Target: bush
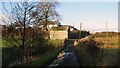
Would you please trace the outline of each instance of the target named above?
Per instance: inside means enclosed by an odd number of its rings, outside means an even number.
[[[63,41],[61,40],[52,40],[40,38],[41,39],[35,39],[32,41],[30,41],[26,42],[30,44],[26,45],[27,49],[26,48],[27,52],[28,55],[26,56],[29,57],[31,56],[36,58],[48,52],[51,52],[52,50],[52,52],[56,50],[58,48],[63,46]],[[12,46],[12,47],[4,47],[2,52],[3,60],[3,66],[7,66],[8,65],[12,62],[18,60],[22,59],[21,58],[21,56],[22,52],[20,51],[24,50],[20,48],[22,47],[16,46],[15,47],[11,45],[14,45],[12,44],[8,45],[10,46]],[[8,44],[4,44],[4,46],[5,46]],[[8,43],[8,41],[5,42]],[[27,60],[28,62],[30,61],[28,60]]]
[[[102,53],[102,49],[101,49],[96,46],[101,45],[97,43],[92,36],[88,36],[90,37],[87,37],[81,40],[80,41],[78,44],[78,46],[76,48],[78,54],[80,59],[82,59],[78,61],[82,61],[79,63],[83,65],[80,66],[94,66],[98,64],[100,59],[101,59]]]
[[[11,62],[15,61],[20,59],[21,51],[19,47],[11,47],[9,48],[3,48],[2,51],[2,65],[5,66],[9,65]]]
[[[85,31],[73,30],[75,31],[70,31],[69,34],[69,39],[76,39],[83,38],[91,34],[89,33],[91,32]]]
[[[120,36],[120,33],[114,32],[98,32],[92,35],[96,38],[100,38],[109,37],[113,37]]]

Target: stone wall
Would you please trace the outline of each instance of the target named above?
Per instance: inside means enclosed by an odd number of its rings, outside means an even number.
[[[68,31],[67,30],[61,31],[63,30],[59,31],[50,31],[50,39],[63,39],[68,38]]]

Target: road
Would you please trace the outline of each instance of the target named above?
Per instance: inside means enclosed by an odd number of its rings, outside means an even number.
[[[74,48],[73,41],[68,40],[66,43],[66,46],[63,51],[59,54],[57,59],[55,59],[53,63],[49,65],[49,67],[47,68],[52,68],[55,67],[53,68],[64,66],[72,66],[79,67],[79,62],[78,64],[76,53]]]

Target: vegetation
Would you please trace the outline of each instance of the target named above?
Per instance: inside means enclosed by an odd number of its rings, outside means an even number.
[[[120,33],[114,32],[96,32],[96,33],[92,35],[96,38],[102,38],[109,37],[113,37],[120,36]]]
[[[36,6],[37,6],[36,9],[37,10],[33,12],[33,17],[37,20],[35,22],[39,23],[40,21],[42,25],[43,24],[44,27],[43,27],[45,31],[48,31],[48,27],[47,26],[49,22],[49,21],[54,20],[59,20],[59,17],[60,19],[58,12],[57,14],[56,8],[58,5],[59,4],[55,1],[52,1],[46,0],[42,2],[38,2]]]
[[[0,48],[2,48],[2,38],[0,38]]]
[[[118,42],[119,42],[118,39],[118,33],[111,33],[109,32],[107,37],[106,34],[103,33],[105,32],[101,33],[103,32],[91,35],[91,37],[82,39],[81,40],[78,45],[77,47],[76,45],[76,49],[80,59],[79,60],[81,64],[82,62],[82,66],[118,66],[119,64],[118,60],[120,60],[119,58],[119,54],[118,54],[120,51],[120,47],[119,49]],[[112,34],[114,35],[111,35]]]
[[[75,31],[70,31],[69,34],[69,39],[76,39],[83,38],[91,34],[89,33],[91,32],[85,31],[73,30]]]
[[[108,66],[115,66],[119,65],[119,61],[118,63],[119,59],[119,54],[118,54],[120,51],[120,47],[119,42],[120,44],[119,39],[120,34],[116,32],[103,32],[99,33],[93,34],[95,38],[95,39],[98,43],[102,43],[102,45],[98,46],[99,48],[103,49],[103,56],[100,63],[97,65]]]
[[[92,39],[89,39],[81,40],[75,48],[77,50],[78,56],[80,59],[79,60],[79,64],[80,62],[81,66],[96,66],[96,65],[99,61],[101,59],[101,55],[102,49],[101,49],[95,46],[100,45],[96,43],[96,41],[91,38]]]
[[[8,25],[7,29],[6,26],[3,30],[3,32],[6,32],[6,34],[2,36],[6,39],[6,40],[10,42],[12,38],[12,43],[11,41],[12,45],[13,45],[17,47],[19,47],[19,48],[21,52],[19,53],[21,57],[20,58],[22,59],[20,59],[22,63],[23,63],[27,62],[26,58],[28,57],[28,46],[26,46],[30,44],[27,44],[28,39],[30,39],[30,35],[29,37],[30,33],[29,35],[30,32],[27,31],[27,24],[28,26],[31,22],[32,24],[33,17],[31,15],[35,7],[35,5],[36,4],[32,3],[25,2],[13,3],[12,2],[8,4],[12,5],[10,7],[11,10],[9,10],[6,8],[4,2],[3,5],[3,10],[4,8],[3,12],[7,19],[3,18],[3,23],[6,25]],[[16,28],[17,26],[18,28],[18,29]]]
[[[51,59],[51,57],[55,56],[62,47],[63,49],[63,41],[61,40],[41,40],[37,41],[36,39],[36,43],[35,41],[33,46],[29,46],[28,53],[29,51],[29,59],[26,59],[29,61],[26,63],[31,62],[35,60],[39,60],[42,61],[38,63],[42,63],[46,61],[44,60],[49,61],[46,59]],[[4,40],[6,42],[3,42],[3,48],[4,46],[2,54],[4,56],[3,59],[3,63],[2,61],[3,65],[4,66],[9,65],[10,63],[10,65],[14,64],[15,61],[17,65],[19,62],[20,64],[21,59],[20,61],[20,55],[21,51],[20,47],[13,47],[15,46],[11,47],[13,46],[9,47],[5,46],[8,45],[9,42]],[[51,56],[48,56],[49,55]]]
[[[29,2],[26,1],[22,2],[14,2],[2,3],[3,7],[3,15],[6,16],[2,18],[2,21],[5,25],[2,30],[3,33],[2,36],[3,37],[2,42],[3,42],[1,47],[3,48],[2,57],[3,55],[3,67],[6,66],[14,64],[25,63],[27,63],[31,61],[36,60],[34,59],[43,55],[48,52],[53,52],[60,48],[62,44],[61,40],[54,40],[56,42],[52,42],[53,40],[47,40],[49,35],[49,32],[47,32],[47,25],[48,21],[51,21],[56,18],[56,20],[60,19],[57,17],[59,16],[55,9],[57,4],[59,3],[50,1],[42,2]],[[6,4],[10,5],[10,10],[8,9],[7,8]],[[32,27],[28,26],[30,25],[35,25]],[[44,26],[42,27],[38,27],[42,25]],[[43,29],[45,30],[42,30]]]
[[[101,43],[103,44],[97,47],[104,48],[116,48],[120,47],[118,44],[119,44],[117,35],[116,37],[111,37],[99,38],[95,38],[96,41],[100,43]]]
[[[96,33],[91,35],[95,37],[94,38],[98,43],[102,43],[103,44],[98,47],[102,48],[119,48],[119,42],[120,44],[119,39],[120,35],[119,37],[120,34],[116,32],[102,32],[100,33]],[[107,35],[106,36],[106,34],[107,34]]]
[[[59,48],[57,48],[56,51],[52,52],[47,52],[44,54],[38,57],[37,60],[32,61],[28,63],[16,65],[14,66],[35,66],[36,67],[43,66],[47,67],[52,61],[53,63],[53,59],[57,58],[56,57],[63,48],[61,47]],[[47,55],[47,56],[46,57],[46,55]]]

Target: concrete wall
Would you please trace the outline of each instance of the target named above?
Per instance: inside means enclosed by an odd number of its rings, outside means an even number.
[[[62,31],[50,31],[50,39],[63,39],[68,38],[68,31],[64,31],[66,30]]]

